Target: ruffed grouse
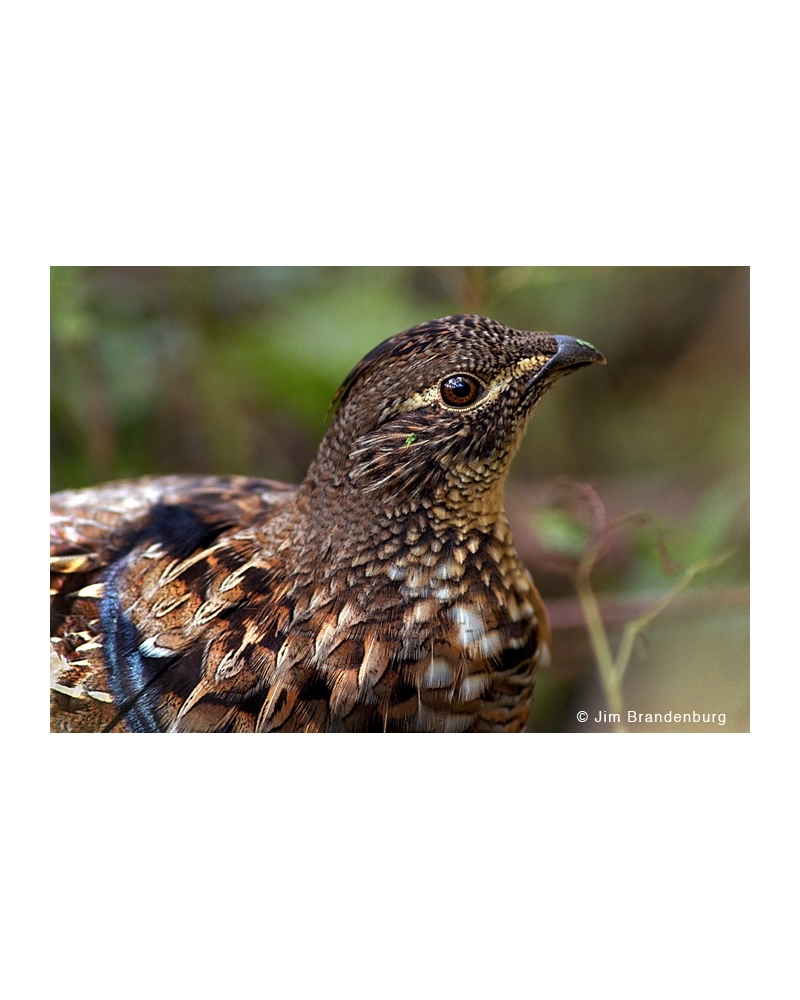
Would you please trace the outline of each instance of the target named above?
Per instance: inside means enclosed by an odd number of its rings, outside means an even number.
[[[550,631],[540,596],[514,548],[503,506],[504,479],[535,405],[556,378],[604,358],[587,343],[567,337],[515,330],[484,317],[456,315],[425,323],[383,341],[354,368],[336,395],[337,412],[300,487],[241,477],[152,477],[56,494],[52,506],[52,729],[57,730],[252,732],[292,731],[520,731],[526,727],[537,664],[549,657]]]

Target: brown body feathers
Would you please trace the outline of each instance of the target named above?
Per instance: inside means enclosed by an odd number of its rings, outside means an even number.
[[[549,654],[550,637],[544,608],[531,578],[515,552],[503,508],[504,479],[534,405],[557,377],[603,358],[592,347],[570,338],[513,330],[484,317],[453,316],[423,324],[383,342],[357,365],[337,394],[338,410],[302,485],[294,486],[241,477],[154,477],[54,495],[51,536],[52,728],[58,730],[251,732],[294,731],[520,731],[526,726],[537,664]]]

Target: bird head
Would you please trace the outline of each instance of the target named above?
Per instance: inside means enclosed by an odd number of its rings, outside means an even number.
[[[397,508],[416,507],[423,497],[456,508],[470,502],[481,506],[502,504],[502,483],[536,404],[558,378],[592,363],[605,364],[605,358],[589,344],[569,337],[517,330],[477,315],[457,315],[427,322],[389,338],[372,350],[348,375],[334,399],[336,413],[307,478],[334,483],[340,494],[357,493],[371,505]]]

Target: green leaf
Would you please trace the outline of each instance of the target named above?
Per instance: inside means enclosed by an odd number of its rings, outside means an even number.
[[[530,518],[531,529],[539,542],[545,549],[576,558],[580,557],[588,541],[589,535],[585,527],[580,524],[564,512],[556,509],[541,509],[533,512]]]

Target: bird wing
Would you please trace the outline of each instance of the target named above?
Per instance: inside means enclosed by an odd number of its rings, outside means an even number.
[[[181,670],[169,669],[176,658],[191,660],[191,637],[187,632],[180,643],[175,636],[175,613],[170,620],[169,603],[187,613],[198,572],[209,575],[222,561],[227,574],[232,566],[246,564],[255,544],[237,536],[267,519],[293,495],[297,488],[266,480],[243,477],[201,477],[169,476],[114,482],[99,487],[54,494],[51,503],[51,690],[52,725],[55,730],[127,730],[131,720],[120,717],[120,695],[140,702],[136,688],[149,684],[152,674],[169,674],[171,682],[194,688],[188,677],[197,675],[186,662]],[[131,646],[133,630],[138,629],[137,640],[151,641],[153,656],[148,658]],[[208,551],[230,536],[222,556]],[[164,684],[153,683],[151,702],[163,693]],[[153,586],[153,571],[160,573],[160,586]],[[166,634],[167,646],[158,646],[159,637]],[[148,580],[149,592],[141,592]]]
[[[295,488],[257,479],[166,477],[123,482],[54,496],[51,547],[53,729],[64,731],[255,731],[520,729],[525,723],[536,661],[549,638],[544,610],[527,573],[513,585],[512,596],[495,559],[468,584],[457,583],[452,601],[400,596],[395,581],[371,564],[315,581],[312,569],[290,557],[305,544],[292,517]],[[498,601],[485,604],[486,587],[497,587]]]

